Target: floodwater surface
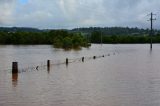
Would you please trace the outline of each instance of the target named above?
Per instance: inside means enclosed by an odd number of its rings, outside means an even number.
[[[19,46],[14,46],[10,45],[6,46],[0,46],[0,106],[159,106],[160,104],[160,44],[153,45],[153,50],[151,51],[148,44],[124,45],[97,45],[93,44],[91,48],[84,48],[81,50],[77,50],[65,51],[61,49],[56,49],[49,45]],[[63,62],[67,58],[74,60],[74,59],[84,57],[100,56],[101,55],[107,55],[103,58],[93,59],[85,60],[84,58],[84,62],[78,61],[71,63],[70,62],[67,66],[64,64],[51,65],[49,72],[45,67],[41,67],[39,70],[31,69],[31,70],[12,75],[11,70],[12,62],[17,61],[19,65],[19,68],[26,68],[32,66],[42,66],[46,63],[48,59],[52,61],[52,63],[58,63],[61,59]]]

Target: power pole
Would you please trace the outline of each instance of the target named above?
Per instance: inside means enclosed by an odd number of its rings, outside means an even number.
[[[151,22],[151,26],[150,37],[151,41],[150,42],[150,49],[152,49],[152,45],[153,41],[152,42],[153,32],[153,21],[157,19],[156,18],[152,18],[154,17],[152,16],[157,14],[153,14],[151,11],[151,14],[149,14],[151,17],[149,20]]]
[[[102,29],[100,33],[101,33],[101,46],[103,44],[102,37]]]

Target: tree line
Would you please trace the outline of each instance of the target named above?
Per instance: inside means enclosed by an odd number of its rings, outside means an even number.
[[[32,44],[52,44],[55,46],[53,47],[62,48],[73,48],[86,47],[90,46],[90,43],[104,43],[109,44],[120,43],[124,43],[124,44],[128,43],[132,44],[137,43],[150,43],[150,39],[151,37],[149,36],[150,30],[148,29],[128,28],[119,27],[115,27],[107,28],[109,27],[103,28],[96,27],[92,27],[90,28],[83,28],[68,30],[41,30],[30,28],[7,28],[9,29],[4,28],[0,30],[0,44],[17,44],[15,45],[22,44],[27,44],[25,45]],[[160,43],[160,31],[158,30],[154,30],[153,43]]]
[[[60,48],[71,48],[85,47],[89,46],[87,39],[80,33],[72,33],[65,30],[50,30],[52,31],[36,32],[22,32],[18,31],[14,32],[9,32],[1,31],[0,34],[0,44],[17,44],[15,45],[22,44],[53,44],[55,47]]]
[[[144,43],[150,43],[151,36],[147,35],[142,35],[144,36],[140,35],[127,35],[123,36],[119,35],[109,36],[109,35],[107,36],[102,33],[99,31],[93,31],[90,36],[90,41],[93,43],[100,43],[113,44],[118,43],[125,44],[129,44]],[[153,36],[152,35],[153,43],[160,43],[160,34],[157,34]]]
[[[132,36],[130,35],[136,36],[134,35],[139,36],[144,36],[149,34],[150,33],[150,29],[144,29],[140,28],[142,29],[135,27],[136,28],[122,27],[90,27],[88,28],[76,28],[71,30],[71,31],[76,32],[81,32],[87,34],[91,34],[93,32],[97,31],[101,32],[104,36]],[[160,33],[160,30],[154,30],[155,34]]]

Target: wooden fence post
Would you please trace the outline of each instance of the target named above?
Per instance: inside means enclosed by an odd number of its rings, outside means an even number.
[[[82,57],[82,62],[84,62],[84,57]]]
[[[50,60],[47,60],[47,69],[49,72],[50,68]]]
[[[93,59],[96,59],[96,56],[93,56]]]
[[[66,65],[68,65],[69,61],[68,62],[68,58],[66,58]]]
[[[18,72],[18,62],[12,62],[12,74],[17,74]]]

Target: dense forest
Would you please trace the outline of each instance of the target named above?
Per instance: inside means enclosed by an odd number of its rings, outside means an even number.
[[[13,32],[9,32],[1,31],[0,34],[0,44],[17,44],[15,45],[22,44],[53,44],[55,47],[60,48],[66,48],[66,49],[70,48],[74,48],[85,47],[89,46],[87,39],[79,33],[73,33],[63,30],[50,30],[52,31],[38,32],[28,32],[22,31],[24,32],[19,31]]]
[[[151,40],[150,34],[150,30],[148,29],[140,29],[136,27],[137,28],[120,27],[103,27],[105,28],[97,27],[91,27],[89,28],[77,28],[70,30],[73,32],[80,32],[85,35],[86,35],[88,39],[89,38],[91,43],[104,43],[111,44],[120,43],[124,44],[129,43],[129,44],[142,43],[150,43],[150,38]],[[153,42],[154,43],[160,43],[160,30],[154,30],[153,37],[152,36]]]
[[[99,43],[114,44],[118,44],[116,43],[125,44],[135,44],[140,43],[138,44],[146,43],[150,43],[151,41],[151,37],[149,35],[143,36],[138,35],[136,36],[132,36],[134,35],[130,36],[129,35],[123,36],[118,35],[110,36],[106,36],[101,34],[101,32],[97,31],[95,31],[91,33],[90,39],[92,43]],[[160,34],[157,34],[152,37],[153,43],[160,43]]]
[[[149,43],[151,38],[149,35],[150,34],[150,30],[148,29],[143,29],[123,27],[113,27],[109,28],[109,27],[102,28],[98,27],[82,28],[78,28],[70,30],[50,30],[48,29],[42,30],[34,28],[16,28],[18,27],[8,28],[0,27],[0,44],[47,44],[52,44],[55,46],[53,47],[62,48],[72,48],[83,47],[87,47],[91,44],[89,43],[105,43],[109,44],[120,43],[145,43]],[[160,31],[158,30],[154,30],[154,36],[152,37],[153,41],[153,43],[160,43]]]

